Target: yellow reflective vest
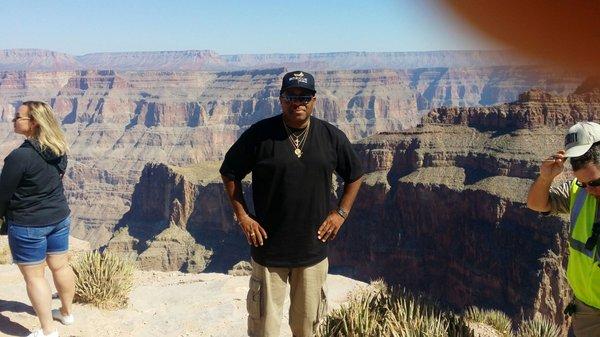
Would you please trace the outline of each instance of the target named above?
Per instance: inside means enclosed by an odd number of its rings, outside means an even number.
[[[600,309],[600,273],[598,243],[592,251],[585,249],[585,244],[592,233],[592,229],[596,214],[597,201],[596,197],[587,194],[585,189],[581,188],[575,184],[575,180],[573,180],[570,187],[570,204],[571,224],[569,246],[569,254],[567,270],[567,278],[576,298],[588,305]]]

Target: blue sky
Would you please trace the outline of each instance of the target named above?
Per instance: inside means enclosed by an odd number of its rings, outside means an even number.
[[[326,1],[225,0],[205,1],[111,0],[101,1],[1,0],[0,49],[23,48],[39,48],[59,51],[77,55],[93,52],[210,49],[222,54],[255,53],[278,53],[356,51],[418,51],[472,49],[498,49],[502,47],[486,39],[465,25],[438,1],[418,0]]]

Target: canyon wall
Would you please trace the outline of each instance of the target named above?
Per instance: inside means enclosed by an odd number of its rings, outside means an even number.
[[[67,194],[75,219],[73,229],[75,235],[89,241],[95,246],[104,245],[112,235],[116,224],[130,208],[133,188],[147,162],[156,162],[179,166],[188,166],[212,160],[221,160],[225,152],[243,130],[258,120],[280,113],[278,94],[281,78],[286,68],[222,72],[188,71],[137,71],[87,70],[54,72],[0,71],[0,158],[4,156],[21,142],[21,138],[13,134],[11,120],[20,102],[31,99],[48,101],[53,106],[67,134],[71,148],[71,163],[66,179]],[[532,87],[540,87],[550,92],[565,94],[573,91],[581,80],[578,74],[558,73],[542,67],[523,66],[519,67],[437,68],[386,70],[315,71],[318,94],[315,115],[336,125],[355,141],[380,132],[391,132],[409,128],[417,124],[422,115],[431,108],[447,106],[470,107],[490,102],[496,104],[516,99],[519,93]]]

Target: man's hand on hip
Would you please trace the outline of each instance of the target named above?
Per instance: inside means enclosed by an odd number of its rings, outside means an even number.
[[[333,240],[336,236],[345,219],[339,214],[335,211],[331,211],[327,217],[318,230],[317,235],[318,233],[318,239],[324,242]]]
[[[254,245],[255,247],[262,246],[264,242],[267,238],[267,234],[263,227],[255,220],[249,215],[246,215],[238,219],[240,225],[243,231],[246,236],[247,240],[250,245]]]

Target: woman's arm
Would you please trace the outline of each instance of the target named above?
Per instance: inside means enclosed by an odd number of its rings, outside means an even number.
[[[0,175],[0,219],[5,216],[9,201],[13,196],[20,182],[24,172],[24,168],[26,164],[26,156],[24,156],[22,152],[17,149],[7,156],[4,162],[4,166]]]

